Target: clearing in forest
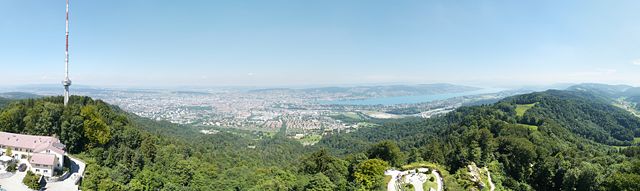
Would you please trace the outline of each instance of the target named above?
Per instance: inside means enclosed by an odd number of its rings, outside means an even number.
[[[533,103],[531,104],[517,104],[516,107],[515,112],[516,110],[516,115],[520,117],[524,116],[525,112],[535,106],[538,103]]]

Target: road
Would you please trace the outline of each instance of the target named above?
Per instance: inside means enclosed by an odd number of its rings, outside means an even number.
[[[32,190],[22,183],[22,181],[26,175],[26,171],[24,172],[17,172],[12,176],[7,178],[1,179],[0,180],[0,186],[4,189],[8,190],[9,191],[32,191]]]
[[[86,167],[86,164],[80,160],[72,157],[69,157],[72,163],[70,166],[71,166],[70,170],[72,174],[66,179],[62,181],[58,182],[53,182],[49,183],[45,186],[46,190],[50,190],[54,191],[58,190],[71,191],[75,191],[79,190],[78,186],[74,184],[83,174]]]

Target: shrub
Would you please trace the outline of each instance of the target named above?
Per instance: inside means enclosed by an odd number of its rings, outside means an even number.
[[[41,189],[41,185],[40,182],[41,176],[35,174],[30,171],[27,171],[27,173],[23,181],[24,184],[31,189],[36,190],[37,190]]]
[[[6,169],[6,171],[11,172],[15,172],[17,169],[17,164],[15,162],[11,162],[11,164],[10,162]]]
[[[5,155],[11,157],[12,157],[13,153],[12,155],[12,151],[10,147],[6,147],[8,148],[5,150]]]

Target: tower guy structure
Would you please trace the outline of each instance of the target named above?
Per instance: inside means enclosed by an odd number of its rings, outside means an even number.
[[[69,99],[70,94],[69,91],[69,86],[70,88],[72,82],[69,78],[69,0],[66,0],[66,31],[65,35],[66,37],[65,58],[65,76],[64,81],[62,81],[65,90],[64,91],[64,106],[67,106]]]

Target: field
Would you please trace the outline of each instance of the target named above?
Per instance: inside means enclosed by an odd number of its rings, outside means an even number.
[[[379,126],[381,125],[373,123],[365,122],[359,122],[361,123],[357,123],[358,128],[366,128]]]
[[[538,126],[523,124],[518,124],[519,126],[528,128],[528,129],[532,131],[536,131],[538,130]]]
[[[525,112],[530,109],[536,105],[536,103],[532,103],[534,104],[517,104],[515,111],[516,111],[516,115],[520,117],[524,116]]]
[[[312,145],[318,142],[322,139],[322,136],[320,135],[306,135],[299,141],[304,145]]]
[[[339,120],[345,123],[356,123],[361,122],[366,120],[362,113],[356,112],[346,112],[338,114],[329,116],[335,120]]]
[[[344,116],[355,119],[362,119],[357,113],[351,112],[346,112],[342,114],[344,115]]]

